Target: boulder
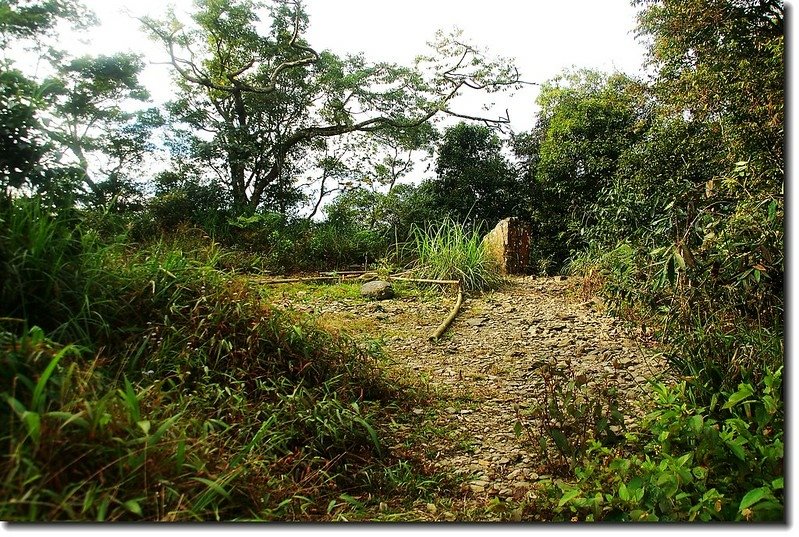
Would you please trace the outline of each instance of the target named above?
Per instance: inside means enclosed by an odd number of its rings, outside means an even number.
[[[377,300],[389,299],[394,296],[394,290],[390,283],[382,280],[374,280],[376,281],[371,281],[363,285],[360,290],[360,294],[365,297]]]

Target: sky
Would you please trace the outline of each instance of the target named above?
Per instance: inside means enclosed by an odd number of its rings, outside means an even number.
[[[643,44],[634,39],[635,11],[628,0],[482,0],[305,0],[311,23],[306,38],[316,50],[330,50],[339,54],[363,52],[368,59],[410,65],[416,56],[423,53],[437,30],[460,28],[471,42],[498,56],[515,58],[516,64],[525,81],[541,83],[572,67],[624,72],[631,75],[642,75],[645,50]],[[144,54],[148,61],[164,61],[165,53],[144,36],[133,16],[162,14],[169,3],[180,11],[191,6],[193,0],[83,0],[97,14],[101,25],[81,34],[81,42],[74,39],[64,45],[78,53],[108,54],[119,51],[131,51]],[[508,109],[514,132],[529,130],[535,122],[537,86],[527,85],[511,98],[503,97],[492,111],[498,116]],[[170,98],[169,71],[165,65],[149,65],[143,78],[157,103]],[[456,110],[463,113],[479,112],[483,101],[475,96],[457,101]]]

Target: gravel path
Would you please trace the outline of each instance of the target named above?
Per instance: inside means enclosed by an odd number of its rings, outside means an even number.
[[[648,398],[648,379],[663,373],[665,364],[646,357],[634,340],[627,336],[617,320],[597,312],[595,302],[581,303],[570,290],[570,282],[555,278],[514,278],[503,290],[468,299],[443,341],[433,344],[426,340],[437,321],[417,329],[403,331],[388,340],[388,350],[400,365],[427,375],[431,383],[446,387],[448,392],[471,401],[467,406],[451,405],[434,418],[436,424],[455,428],[466,441],[440,451],[434,463],[438,468],[452,473],[469,475],[468,488],[473,494],[521,499],[541,476],[542,465],[528,445],[524,445],[527,435],[518,438],[514,431],[518,409],[525,410],[542,394],[541,366],[552,363],[562,368],[571,367],[577,375],[584,375],[589,388],[610,383],[618,387],[628,428],[634,429],[642,405]],[[421,307],[414,315],[423,319],[428,313]]]
[[[546,478],[547,464],[531,445],[531,435],[516,436],[514,429],[518,416],[543,396],[541,367],[547,364],[582,375],[589,389],[617,386],[627,427],[634,430],[643,407],[649,399],[647,379],[663,374],[667,365],[647,356],[614,318],[599,312],[597,302],[581,302],[570,279],[514,277],[501,290],[467,298],[460,313],[441,341],[434,343],[427,340],[454,303],[454,296],[429,301],[408,297],[372,302],[347,299],[320,302],[312,308],[322,316],[343,314],[382,334],[386,350],[400,370],[415,372],[441,394],[444,402],[438,407],[413,409],[431,426],[451,433],[431,440],[430,445],[420,446],[437,470],[464,477],[463,494],[476,500],[494,497],[518,500],[534,498],[535,480]]]

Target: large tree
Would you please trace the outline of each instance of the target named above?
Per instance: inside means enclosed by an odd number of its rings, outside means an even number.
[[[78,26],[89,24],[92,20],[77,2],[70,0],[0,0],[0,186],[6,191],[13,189],[33,190],[45,193],[59,194],[64,179],[72,178],[72,170],[59,165],[53,154],[53,146],[46,134],[42,119],[42,114],[47,105],[45,97],[47,86],[38,81],[14,60],[18,53],[24,53],[33,58],[39,57],[46,62],[62,57],[56,37],[56,27],[61,22],[67,21]]]
[[[0,1],[0,41],[3,45],[3,55],[0,61],[0,141],[4,148],[0,163],[4,186],[71,201],[76,198],[84,203],[107,206],[115,198],[117,207],[130,203],[138,194],[133,179],[138,165],[154,147],[150,140],[151,131],[160,124],[160,114],[154,109],[142,109],[141,104],[150,98],[138,79],[144,64],[138,56],[124,53],[73,58],[60,48],[63,34],[59,23],[67,21],[79,30],[95,22],[94,16],[73,0]],[[41,65],[34,72],[28,63],[14,58],[36,58]]]
[[[501,219],[510,216],[518,216],[523,207],[521,188],[509,163],[502,153],[502,140],[486,126],[462,122],[446,130],[438,150],[436,165],[436,179],[429,184],[436,204],[453,218],[459,221],[470,221],[493,226]]]
[[[779,333],[782,329],[784,261],[784,9],[781,0],[646,0],[634,2],[641,5],[640,32],[649,42],[649,59],[656,72],[654,90],[659,105],[657,129],[639,150],[638,166],[632,158],[633,168],[647,171],[620,178],[625,188],[666,198],[666,210],[657,223],[663,229],[651,252],[659,270],[655,279],[683,290],[682,299],[713,322],[730,331],[733,319]],[[741,350],[755,362],[773,351]],[[650,171],[657,167],[671,181],[654,181]]]
[[[781,0],[635,0],[641,7],[639,33],[649,42],[649,63],[657,72],[655,87],[660,101],[672,114],[686,116],[693,120],[715,123],[723,131],[734,163],[743,160],[751,161],[761,179],[781,186],[784,172],[784,8]]]
[[[383,62],[371,63],[362,55],[339,56],[329,51],[318,52],[303,37],[309,21],[300,1],[198,0],[190,22],[180,22],[172,12],[164,20],[141,19],[152,36],[163,44],[179,85],[179,96],[170,109],[176,122],[183,125],[185,145],[193,158],[201,159],[229,190],[236,207],[253,210],[263,205],[285,209],[284,198],[293,196],[292,163],[329,138],[355,133],[409,135],[438,115],[457,114],[452,108],[452,100],[466,89],[495,91],[517,85],[518,73],[509,61],[487,59],[481,52],[457,36],[438,35],[431,55],[420,57],[413,68]]]
[[[137,167],[154,148],[150,139],[152,130],[162,124],[160,113],[155,108],[132,110],[149,100],[149,94],[138,80],[144,64],[138,56],[126,53],[112,55],[84,56],[57,64],[55,77],[47,82],[49,99],[51,104],[47,127],[50,137],[68,152],[78,163],[83,199],[93,205],[106,205],[116,197],[118,202],[130,202],[136,190],[132,177]]]
[[[618,167],[621,155],[642,137],[648,122],[647,96],[640,84],[622,74],[608,75],[592,71],[583,70],[564,74],[544,84],[537,100],[541,110],[536,126],[531,133],[516,140],[516,153],[527,166],[522,171],[531,190],[531,214],[536,227],[539,255],[559,263],[563,262],[571,250],[585,247],[584,230],[595,224],[592,208],[602,190],[610,185]]]

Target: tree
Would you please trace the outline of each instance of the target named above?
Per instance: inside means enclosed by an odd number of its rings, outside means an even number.
[[[76,196],[85,204],[106,205],[115,198],[117,208],[136,205],[140,195],[133,180],[135,168],[153,148],[149,134],[162,122],[156,109],[131,111],[131,103],[147,101],[148,94],[137,80],[144,63],[133,54],[72,58],[59,48],[56,26],[63,21],[71,22],[77,30],[95,23],[94,17],[77,2],[70,0],[40,0],[26,1],[8,0],[0,3],[0,39],[8,56],[3,58],[1,71],[2,119],[0,130],[3,145],[9,148],[3,155],[2,169],[4,186],[74,201]],[[16,68],[12,58],[19,50],[36,55],[43,61],[46,78]]]
[[[771,182],[771,188],[781,184],[784,177],[784,2],[773,0],[635,0],[642,8],[639,17],[639,34],[649,41],[649,62],[658,71],[655,86],[660,101],[673,115],[686,115],[694,120],[717,123],[724,132],[731,153],[736,154],[729,163],[748,160],[753,168],[760,168],[760,178]]]
[[[150,95],[138,81],[143,63],[137,55],[121,53],[112,56],[82,57],[58,65],[56,76],[47,83],[51,106],[46,128],[50,137],[67,150],[77,159],[84,197],[90,204],[104,206],[116,198],[118,207],[131,204],[136,199],[136,187],[130,179],[136,167],[154,147],[150,141],[151,131],[162,124],[161,114],[153,108],[130,112],[131,104],[146,102]]]
[[[664,289],[674,289],[687,310],[701,312],[698,320],[688,316],[678,320],[688,326],[716,324],[726,333],[755,326],[766,343],[782,332],[784,264],[784,10],[782,2],[771,0],[648,0],[635,2],[641,6],[639,33],[650,41],[649,59],[657,74],[653,88],[659,105],[656,137],[641,152],[654,157],[680,153],[680,162],[665,163],[666,158],[649,158],[646,162],[662,162],[661,171],[687,180],[669,184],[669,223],[658,236],[648,236],[647,251],[659,272],[652,278]],[[774,355],[773,347],[750,353],[751,359],[762,364],[761,356]],[[625,181],[625,185],[634,185],[641,175],[627,174],[635,179]],[[662,185],[650,185],[649,190],[663,189]]]
[[[436,164],[437,177],[431,184],[435,204],[457,221],[471,221],[492,226],[505,217],[518,215],[522,205],[519,195],[521,190],[510,165],[502,154],[502,143],[498,136],[485,126],[461,122],[445,131],[438,153]]]
[[[27,50],[32,54],[36,54],[47,61],[60,58],[62,54],[55,44],[55,28],[59,22],[68,21],[79,27],[90,24],[93,20],[78,3],[70,0],[1,0],[0,5],[0,47],[2,53],[0,60],[0,181],[4,191],[9,195],[11,190],[36,191],[49,197],[51,201],[64,196],[75,182],[74,169],[59,164],[53,154],[53,146],[46,134],[42,119],[42,112],[46,105],[45,95],[47,88],[17,66],[12,58],[15,51]]]
[[[178,82],[180,97],[169,107],[175,121],[183,125],[192,147],[192,158],[200,159],[213,169],[240,209],[253,210],[263,205],[286,207],[282,199],[293,191],[291,165],[327,139],[355,133],[410,135],[438,115],[458,113],[451,109],[451,101],[465,89],[496,91],[516,86],[519,75],[508,61],[490,60],[458,36],[438,36],[432,56],[421,57],[414,69],[387,63],[371,63],[361,55],[340,57],[329,51],[317,52],[302,37],[309,20],[300,2],[277,1],[266,3],[249,0],[198,0],[191,27],[178,21],[173,13],[164,20],[141,19],[150,34],[164,45]],[[259,32],[259,20],[264,14],[270,17],[268,36]]]
[[[602,191],[612,183],[621,155],[641,138],[649,122],[649,99],[640,84],[622,74],[610,75],[584,70],[562,75],[543,85],[537,101],[541,110],[534,132],[523,138],[517,138],[516,151],[527,163],[527,182],[531,184],[532,205],[530,209],[536,230],[534,236],[539,237],[538,255],[559,264],[566,260],[570,250],[579,250],[586,246],[585,232],[596,224],[592,208]]]
[[[417,128],[401,132],[389,130],[371,133],[357,132],[318,141],[318,150],[310,152],[316,157],[306,160],[312,162],[310,180],[306,186],[315,188],[316,192],[314,207],[307,217],[309,221],[316,215],[325,197],[335,193],[343,193],[356,188],[363,188],[378,192],[391,193],[401,179],[411,173],[419,163],[423,163],[433,153],[433,143],[438,133],[432,125],[424,124]]]

